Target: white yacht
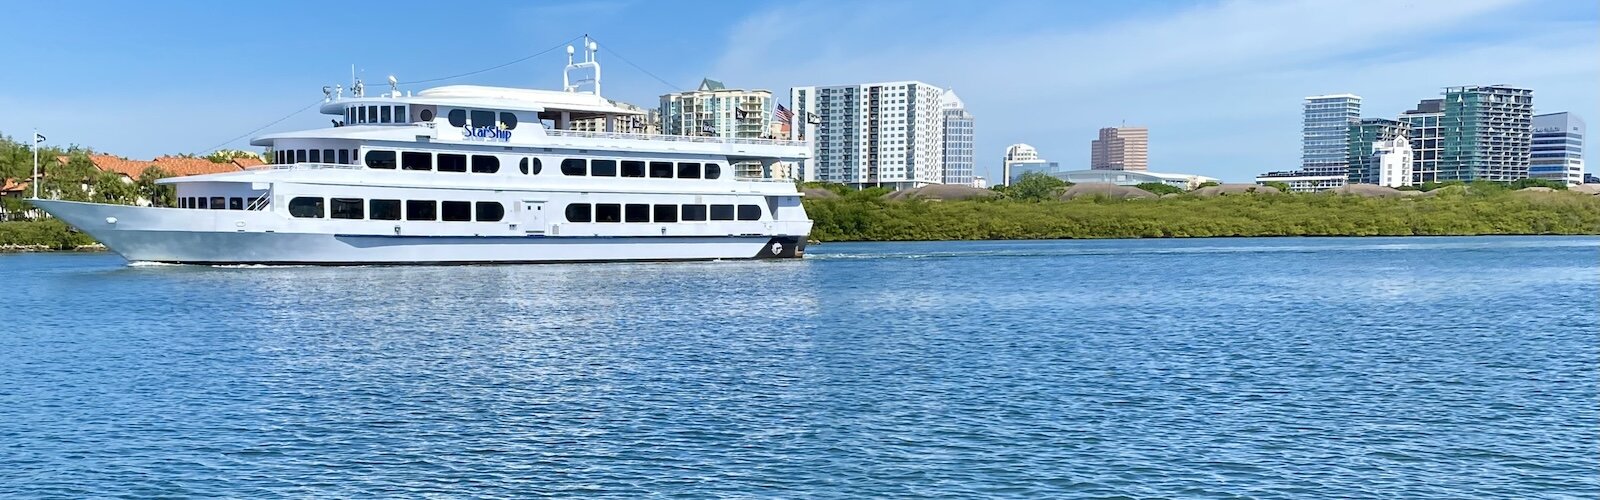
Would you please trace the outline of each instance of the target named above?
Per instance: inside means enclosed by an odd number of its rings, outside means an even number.
[[[349,95],[327,88],[320,112],[340,117],[330,128],[257,136],[250,144],[270,148],[268,165],[236,172],[163,179],[176,187],[177,207],[140,207],[38,199],[33,203],[88,234],[128,260],[193,264],[423,264],[697,260],[801,257],[812,226],[793,181],[768,178],[775,164],[809,158],[813,151],[805,141],[702,137],[612,132],[642,114],[601,97],[595,44],[585,41],[583,61],[574,63],[570,46],[562,91],[459,85],[402,93],[391,76],[391,92],[368,97],[358,81]],[[761,178],[738,178],[735,165],[760,165]]]

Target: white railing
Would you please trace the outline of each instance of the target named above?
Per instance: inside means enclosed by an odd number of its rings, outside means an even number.
[[[347,169],[358,170],[363,168],[362,165],[356,164],[322,163],[299,162],[290,164],[271,164],[249,167],[245,170],[307,170],[330,169]]]
[[[810,143],[806,141],[775,139],[741,138],[731,138],[692,136],[614,132],[598,132],[552,129],[545,130],[546,136],[612,139],[622,139],[680,142],[737,144],[788,146],[808,147]]]

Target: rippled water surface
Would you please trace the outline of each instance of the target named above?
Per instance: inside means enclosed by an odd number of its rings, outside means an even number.
[[[0,255],[6,311],[0,327],[0,496],[468,496],[680,494],[693,497],[843,497],[920,495],[1206,497],[1600,497],[1600,238],[1507,238],[1274,239],[826,244],[803,261],[451,267],[280,268],[132,267],[110,254]]]

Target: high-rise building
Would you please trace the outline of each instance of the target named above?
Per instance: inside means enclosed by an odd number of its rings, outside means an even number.
[[[1406,123],[1413,153],[1412,179],[1414,184],[1437,181],[1438,177],[1442,136],[1443,129],[1440,124],[1443,117],[1443,99],[1427,99],[1419,102],[1415,109],[1406,111],[1400,115],[1399,122]]]
[[[1348,135],[1350,126],[1360,123],[1361,97],[1351,94],[1333,94],[1306,97],[1303,106],[1302,170],[1309,175],[1347,176],[1350,155]]]
[[[1347,179],[1349,183],[1379,184],[1380,173],[1374,161],[1374,143],[1396,139],[1408,139],[1409,125],[1404,122],[1380,118],[1366,118],[1351,126],[1348,131],[1349,153],[1349,167]],[[1407,185],[1411,182],[1408,178]],[[1406,171],[1410,171],[1409,165]]]
[[[1148,129],[1143,127],[1123,127],[1100,128],[1098,139],[1091,140],[1091,156],[1090,169],[1095,170],[1148,170]]]
[[[765,90],[728,89],[722,82],[705,78],[696,90],[663,95],[660,98],[661,129],[663,134],[728,138],[761,138],[769,132],[773,110],[772,92]],[[731,165],[737,177],[762,177],[761,166],[757,161]]]
[[[1586,123],[1579,117],[1570,113],[1563,112],[1532,116],[1532,142],[1530,158],[1529,177],[1559,181],[1571,185],[1583,184],[1585,177],[1583,159],[1583,142],[1586,131]]]
[[[1406,136],[1400,136],[1379,140],[1369,144],[1371,152],[1364,164],[1370,166],[1372,173],[1372,181],[1367,183],[1390,187],[1409,186],[1413,184],[1413,152],[1410,141]]]
[[[1052,174],[1060,171],[1059,164],[1055,162],[1050,162],[1040,158],[1035,148],[1027,144],[1013,144],[1005,150],[1002,166],[1003,185],[1009,186],[1017,181],[1026,173],[1033,172]]]
[[[1444,113],[1441,123],[1443,131],[1438,181],[1513,181],[1527,177],[1531,150],[1532,91],[1502,85],[1450,87],[1444,91]]]
[[[974,131],[975,119],[966,109],[963,103],[953,91],[947,91],[940,97],[943,116],[943,167],[942,182],[946,184],[973,185],[975,173],[974,148]]]
[[[813,142],[815,149],[813,159],[800,165],[806,179],[842,183],[856,187],[884,187],[902,189],[942,183],[944,174],[944,115],[939,101],[945,90],[922,82],[904,81],[853,85],[798,87],[791,89],[791,100],[801,136]]]

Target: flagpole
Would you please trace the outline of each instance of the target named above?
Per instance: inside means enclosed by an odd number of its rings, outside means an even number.
[[[39,135],[37,129],[33,129],[33,136],[31,137],[33,164],[32,169],[33,199],[39,199],[39,187],[40,181],[38,169],[38,153]]]

